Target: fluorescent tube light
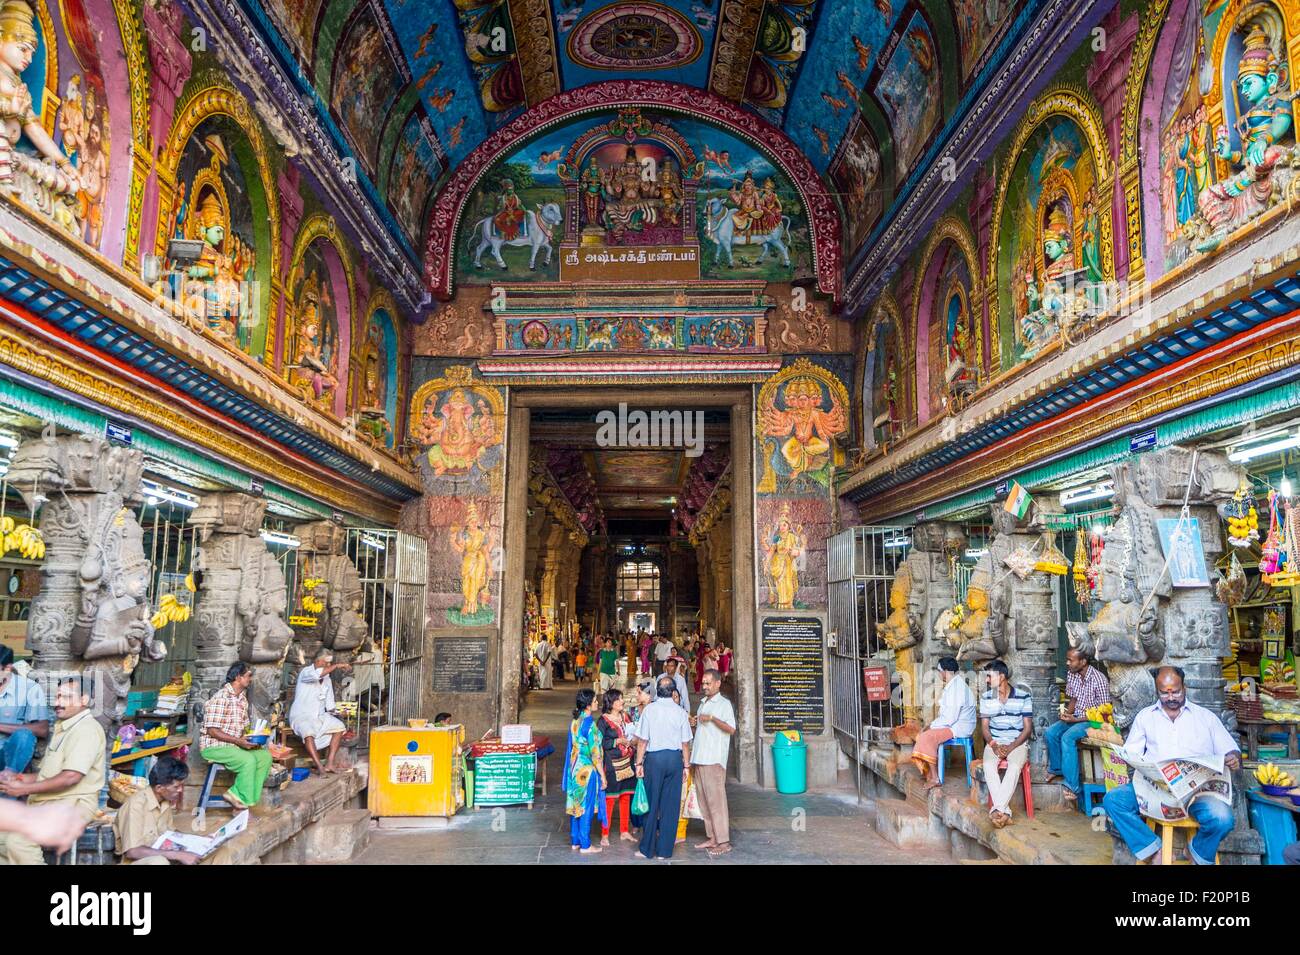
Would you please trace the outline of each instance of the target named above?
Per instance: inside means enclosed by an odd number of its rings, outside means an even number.
[[[1249,461],[1255,458],[1282,451],[1300,446],[1300,431],[1295,434],[1288,434],[1266,443],[1248,447],[1238,447],[1231,450],[1228,456],[1229,460],[1234,463],[1241,463]]]
[[[263,529],[260,533],[261,538],[268,543],[274,544],[291,548],[295,548],[301,546],[301,540],[295,536],[280,532]]]
[[[160,484],[146,479],[141,481],[141,488],[150,504],[154,506],[164,501],[190,509],[196,508],[200,501],[196,495]]]
[[[1084,502],[1112,497],[1116,491],[1113,481],[1105,481],[1094,485],[1090,485],[1068,489],[1060,493],[1060,502],[1062,506],[1067,507]]]

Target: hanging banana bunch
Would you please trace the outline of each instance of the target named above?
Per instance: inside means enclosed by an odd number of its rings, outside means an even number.
[[[160,599],[158,611],[151,617],[151,623],[156,631],[170,623],[187,621],[191,615],[191,608],[180,602],[174,594],[166,594]]]
[[[0,558],[13,551],[30,560],[42,560],[45,555],[45,544],[39,530],[29,524],[18,525],[11,516],[4,516],[0,521]]]
[[[1224,517],[1228,526],[1228,542],[1235,547],[1248,547],[1252,542],[1260,539],[1258,514],[1253,493],[1248,483],[1243,480],[1230,501],[1224,505]]]
[[[1082,609],[1087,613],[1091,598],[1091,585],[1088,578],[1089,562],[1089,556],[1085,541],[1086,532],[1080,527],[1076,532],[1076,545],[1072,563],[1072,577],[1076,599]]]

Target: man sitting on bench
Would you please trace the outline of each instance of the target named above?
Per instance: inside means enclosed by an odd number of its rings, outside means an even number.
[[[1091,660],[1082,650],[1072,648],[1067,651],[1066,660],[1067,671],[1066,684],[1067,705],[1065,714],[1047,729],[1044,736],[1048,757],[1048,782],[1063,778],[1063,796],[1071,804],[1078,800],[1081,786],[1078,753],[1078,743],[1086,737],[1089,726],[1086,710],[1110,702],[1109,684],[1106,676],[1093,666]]]
[[[235,782],[221,797],[236,810],[243,810],[260,802],[263,786],[270,771],[272,757],[267,750],[249,741],[243,734],[249,723],[247,691],[253,679],[253,670],[250,664],[238,660],[228,670],[225,683],[205,704],[203,729],[200,738],[200,755],[208,762],[222,766],[235,774]]]

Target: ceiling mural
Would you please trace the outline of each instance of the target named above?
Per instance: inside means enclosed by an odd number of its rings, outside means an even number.
[[[848,246],[856,248],[892,198],[893,189],[918,162],[966,83],[971,82],[1007,31],[1024,0],[868,0],[832,3],[820,0],[303,0],[239,0],[309,78],[360,168],[375,183],[408,242],[414,244],[423,228],[427,200],[474,149],[524,111],[562,93],[612,80],[658,80],[708,90],[761,116],[789,136],[839,194],[858,224]]]

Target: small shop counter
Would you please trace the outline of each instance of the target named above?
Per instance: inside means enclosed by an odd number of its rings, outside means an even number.
[[[375,817],[452,817],[463,803],[461,778],[463,726],[419,727],[385,726],[371,730],[370,740],[368,791],[368,809]]]

